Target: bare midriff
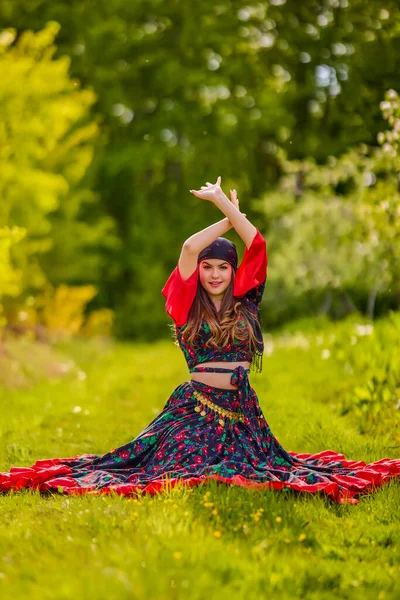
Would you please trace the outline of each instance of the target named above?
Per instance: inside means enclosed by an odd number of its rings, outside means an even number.
[[[211,386],[226,389],[237,389],[237,386],[232,385],[230,382],[232,374],[231,372],[223,373],[194,372],[196,373],[191,373],[191,379]],[[242,362],[207,362],[196,365],[196,367],[210,367],[232,369],[232,370],[242,365],[245,369],[249,369],[250,365],[250,361],[244,361]]]

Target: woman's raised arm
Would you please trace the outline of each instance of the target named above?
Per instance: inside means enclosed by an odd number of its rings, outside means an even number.
[[[215,223],[200,231],[194,234],[186,240],[182,247],[181,253],[178,261],[179,271],[183,280],[185,280],[189,278],[197,268],[197,262],[199,253],[216,239],[228,231],[232,226],[228,218],[225,218],[220,221]]]
[[[236,197],[236,192],[231,190],[231,195],[232,201],[229,200],[220,187],[221,177],[219,176],[216,183],[212,184],[208,182],[206,186],[204,186],[199,190],[189,190],[197,197],[213,202],[225,215],[245,244],[249,249],[257,233],[255,226],[240,211],[233,200],[233,196]]]
[[[232,224],[227,217],[194,234],[186,240],[183,245],[178,264],[180,273],[183,280],[188,279],[197,268],[197,262],[199,253],[206,247],[219,237],[223,236],[228,230],[232,228]],[[230,204],[241,214],[239,208],[239,202],[236,196],[236,192],[231,192],[231,201],[225,197]]]

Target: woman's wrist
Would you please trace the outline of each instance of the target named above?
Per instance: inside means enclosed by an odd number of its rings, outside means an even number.
[[[229,199],[221,189],[219,194],[215,198],[213,201],[214,205],[218,208],[224,213],[223,207],[229,205],[227,206],[233,205],[239,214],[245,217],[248,216],[240,210],[239,205],[236,199],[236,203]],[[228,222],[228,228],[230,229],[234,227],[229,217],[227,215],[225,218]]]
[[[220,187],[219,189],[215,194],[212,200],[213,203],[218,206],[220,203],[225,201],[226,200],[230,201],[229,200],[226,195]]]
[[[233,212],[237,211],[240,214],[242,214],[239,208],[233,205],[233,204],[221,190],[221,193],[213,199],[213,202],[216,207],[220,209],[223,214],[229,219],[230,217],[229,213],[232,214],[231,210],[233,209]]]
[[[247,248],[249,248],[256,234],[256,228],[247,220],[246,216],[242,213],[238,207],[233,204],[221,190],[213,197],[213,202],[229,220],[233,228],[234,228],[245,244]]]

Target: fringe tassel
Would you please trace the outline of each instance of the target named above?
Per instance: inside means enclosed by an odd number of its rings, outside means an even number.
[[[262,372],[262,366],[263,352],[256,350],[252,356],[252,360],[250,364],[250,369],[255,372],[260,373]]]
[[[250,369],[255,372],[262,373],[262,364],[264,349],[264,343],[262,331],[262,322],[260,310],[258,309],[257,313],[257,317],[254,321],[256,336],[260,341],[259,341],[257,349],[254,351],[250,365]]]

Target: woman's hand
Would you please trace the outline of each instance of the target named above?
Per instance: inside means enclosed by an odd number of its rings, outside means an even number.
[[[221,178],[219,175],[215,184],[211,184],[210,182],[206,182],[206,186],[202,186],[200,190],[190,190],[194,195],[202,199],[213,201],[225,195],[222,190],[220,185],[221,183]],[[235,189],[230,191],[231,200],[235,207],[239,210],[239,201],[237,197],[237,193]]]
[[[221,176],[218,176],[217,181],[214,185],[209,182],[206,183],[206,186],[202,186],[200,190],[190,190],[191,193],[197,197],[203,199],[208,200],[213,202],[219,198],[224,195],[220,185],[221,183]]]
[[[230,190],[230,195],[232,203],[240,212],[239,202],[239,200],[237,197],[237,193],[235,189],[234,190]],[[247,215],[245,213],[241,213],[245,216]]]
[[[215,184],[211,184],[210,182],[206,182],[206,186],[202,186],[200,190],[190,190],[194,195],[202,199],[208,200],[213,202],[218,199],[222,197],[226,197],[221,188],[221,178],[219,175]],[[230,196],[232,204],[240,211],[239,205],[239,201],[237,197],[237,193],[235,189],[230,190]],[[247,214],[241,213],[245,216]]]
[[[237,193],[235,189],[234,190],[230,190],[230,194],[231,200],[235,207],[239,210],[239,201],[237,197]]]

